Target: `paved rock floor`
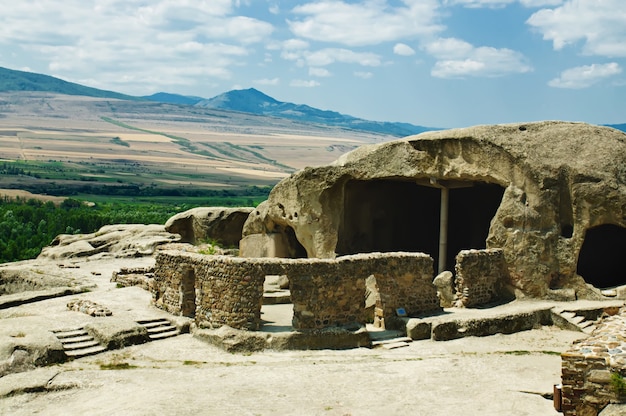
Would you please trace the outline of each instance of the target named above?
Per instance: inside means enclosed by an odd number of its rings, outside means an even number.
[[[15,415],[186,415],[191,414],[214,415],[456,415],[556,415],[551,402],[539,394],[549,393],[560,378],[560,357],[554,353],[565,351],[573,340],[580,338],[582,334],[550,327],[537,330],[479,338],[472,337],[445,342],[417,341],[407,347],[392,350],[363,348],[343,351],[268,351],[246,355],[230,354],[195,339],[189,334],[75,360],[66,364],[0,377],[0,414]]]
[[[567,350],[573,341],[587,335],[554,327],[543,327],[514,334],[464,338],[445,342],[426,340],[413,342],[402,348],[305,351],[266,351],[249,354],[232,354],[198,340],[187,334],[81,358],[65,363],[0,377],[0,415],[190,415],[433,415],[557,415],[551,400],[544,398],[560,380],[560,353]],[[121,267],[118,259],[81,264],[76,271],[97,284],[95,290],[76,296],[94,301],[109,308],[113,316],[96,318],[66,309],[66,304],[73,296],[46,300],[0,311],[0,351],[8,344],[2,344],[19,330],[24,338],[48,333],[52,327],[79,325],[94,319],[142,319],[164,315],[149,305],[150,294],[138,288],[117,289],[109,281],[112,270]],[[282,305],[263,316],[272,322],[274,332],[286,329],[290,318],[289,307]],[[522,308],[519,304],[508,308]]]

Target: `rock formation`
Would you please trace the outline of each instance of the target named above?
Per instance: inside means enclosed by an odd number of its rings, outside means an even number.
[[[364,146],[346,154],[330,165],[302,170],[276,185],[268,199],[251,214],[244,226],[241,255],[251,257],[265,256],[333,258],[337,256],[365,252],[414,251],[430,254],[440,266],[438,272],[453,270],[456,253],[465,249],[502,248],[508,270],[508,283],[517,296],[564,298],[570,297],[591,298],[603,296],[594,287],[608,287],[626,283],[626,275],[621,261],[626,245],[626,134],[613,129],[580,123],[546,121],[536,123],[484,126],[425,133],[386,143]]]
[[[58,259],[95,256],[94,255],[117,257],[131,257],[151,255],[159,245],[178,241],[180,237],[165,231],[163,225],[153,224],[149,225],[137,224],[119,224],[101,227],[96,233],[69,235],[64,234],[56,237],[50,246],[44,247],[38,258],[43,259]]]
[[[201,207],[198,207],[178,214],[172,217],[166,222],[165,227],[166,231],[181,235],[181,242],[196,244],[206,240],[214,240],[225,246],[237,246],[241,238],[243,225],[253,208],[247,208]]]

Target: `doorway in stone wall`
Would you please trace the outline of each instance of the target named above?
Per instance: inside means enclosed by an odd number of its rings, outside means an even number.
[[[268,332],[287,332],[292,331],[293,306],[290,295],[288,278],[284,275],[266,275],[264,284],[263,303],[261,309],[261,331]]]
[[[578,258],[577,269],[577,274],[583,277],[586,282],[597,288],[610,288],[626,284],[626,228],[611,224],[604,224],[587,230],[585,236]]]
[[[192,318],[195,317],[196,309],[196,301],[195,278],[195,273],[193,268],[189,267],[182,270],[181,283],[181,313],[183,316]]]
[[[433,257],[436,270],[442,252],[444,269],[454,271],[455,256],[462,249],[484,249],[492,220],[500,204],[505,190],[501,185],[471,181],[439,181],[432,179],[419,180],[403,178],[389,179],[368,181],[354,180],[346,182],[344,190],[344,210],[338,233],[337,255],[343,255],[378,251],[382,252],[403,251],[425,253]],[[445,244],[441,250],[443,200],[442,194],[446,192],[446,219]]]

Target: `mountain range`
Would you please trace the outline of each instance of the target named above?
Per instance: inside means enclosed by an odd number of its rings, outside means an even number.
[[[307,123],[312,123],[402,137],[433,130],[440,130],[440,128],[428,127],[399,122],[377,121],[366,120],[332,111],[319,109],[306,105],[279,101],[253,88],[229,91],[211,98],[188,96],[164,92],[160,92],[147,96],[133,96],[111,91],[98,89],[66,81],[47,75],[4,68],[0,66],[0,92],[11,91],[38,91],[62,94],[137,101],[143,100],[187,106],[192,106],[255,114],[259,115],[289,119]],[[604,124],[608,126],[626,132],[626,123],[622,124]]]
[[[384,134],[401,137],[437,129],[398,122],[384,122],[365,120],[331,111],[317,109],[306,105],[281,102],[253,88],[242,90],[233,90],[209,99],[161,92],[148,96],[137,97],[110,91],[97,89],[66,81],[47,75],[4,68],[0,67],[0,92],[11,91],[35,91],[94,97],[137,101],[146,100],[171,104],[209,108],[283,118],[304,122]]]

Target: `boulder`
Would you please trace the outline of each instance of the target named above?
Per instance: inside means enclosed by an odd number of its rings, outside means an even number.
[[[179,234],[182,242],[196,244],[210,240],[212,240],[223,246],[233,246],[238,247],[242,234],[243,225],[254,208],[199,207],[177,214],[169,219],[165,225],[165,230],[172,233]]]

